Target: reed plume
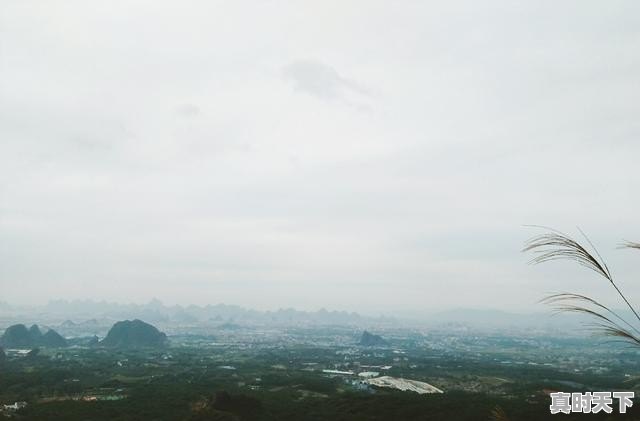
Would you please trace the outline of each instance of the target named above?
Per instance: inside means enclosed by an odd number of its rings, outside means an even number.
[[[542,303],[549,305],[558,313],[572,313],[585,315],[591,318],[593,322],[586,325],[595,333],[607,337],[614,341],[622,341],[640,347],[640,333],[635,323],[640,322],[640,316],[614,280],[606,263],[590,240],[581,232],[587,245],[584,245],[567,235],[555,230],[549,229],[549,232],[532,238],[525,243],[524,252],[532,252],[536,255],[530,260],[529,264],[537,264],[557,260],[568,260],[573,261],[603,277],[614,289],[619,297],[631,311],[635,317],[632,323],[605,305],[594,299],[584,295],[575,293],[562,293],[549,295],[541,300]],[[640,243],[626,242],[621,247],[626,248],[640,249]]]

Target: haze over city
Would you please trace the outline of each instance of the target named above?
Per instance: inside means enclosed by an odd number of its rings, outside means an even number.
[[[540,231],[523,225],[539,223],[577,235],[576,225],[584,230],[613,268],[625,292],[640,303],[640,284],[632,283],[638,261],[637,253],[615,249],[622,240],[640,240],[638,177],[629,176],[640,154],[638,112],[640,57],[639,3],[631,1],[486,2],[470,11],[475,2],[317,2],[195,2],[181,8],[171,1],[51,2],[4,2],[0,7],[0,284],[3,302],[32,305],[63,298],[145,303],[156,297],[168,304],[230,303],[260,309],[286,307],[375,312],[473,307],[539,312],[536,301],[550,291],[583,291],[614,299],[605,283],[572,265],[528,266],[521,250],[525,240]]]

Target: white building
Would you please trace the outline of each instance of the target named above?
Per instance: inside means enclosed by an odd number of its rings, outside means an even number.
[[[27,403],[23,401],[19,402],[15,402],[14,404],[7,405],[3,405],[4,411],[16,411],[23,408],[27,406]]]

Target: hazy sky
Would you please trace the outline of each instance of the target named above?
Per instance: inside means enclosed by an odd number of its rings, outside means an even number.
[[[615,249],[621,239],[640,240],[640,183],[637,167],[640,156],[640,3],[636,1],[304,1],[49,1],[7,0],[0,2],[0,300],[16,303],[40,303],[52,298],[93,298],[142,303],[156,297],[167,303],[228,303],[261,308],[290,307],[382,311],[480,307],[540,310],[534,302],[550,291],[609,293],[600,279],[570,265],[528,266],[520,250],[525,239],[536,232],[522,224],[543,224],[574,233],[578,224],[602,250],[625,289],[640,302],[640,253]]]

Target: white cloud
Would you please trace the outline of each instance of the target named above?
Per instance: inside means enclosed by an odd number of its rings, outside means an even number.
[[[308,60],[296,60],[284,67],[283,72],[284,76],[294,84],[295,89],[304,92],[322,99],[341,99],[346,100],[346,98],[355,95],[369,97],[368,91],[355,81],[341,76],[334,68],[319,61],[306,59]]]

